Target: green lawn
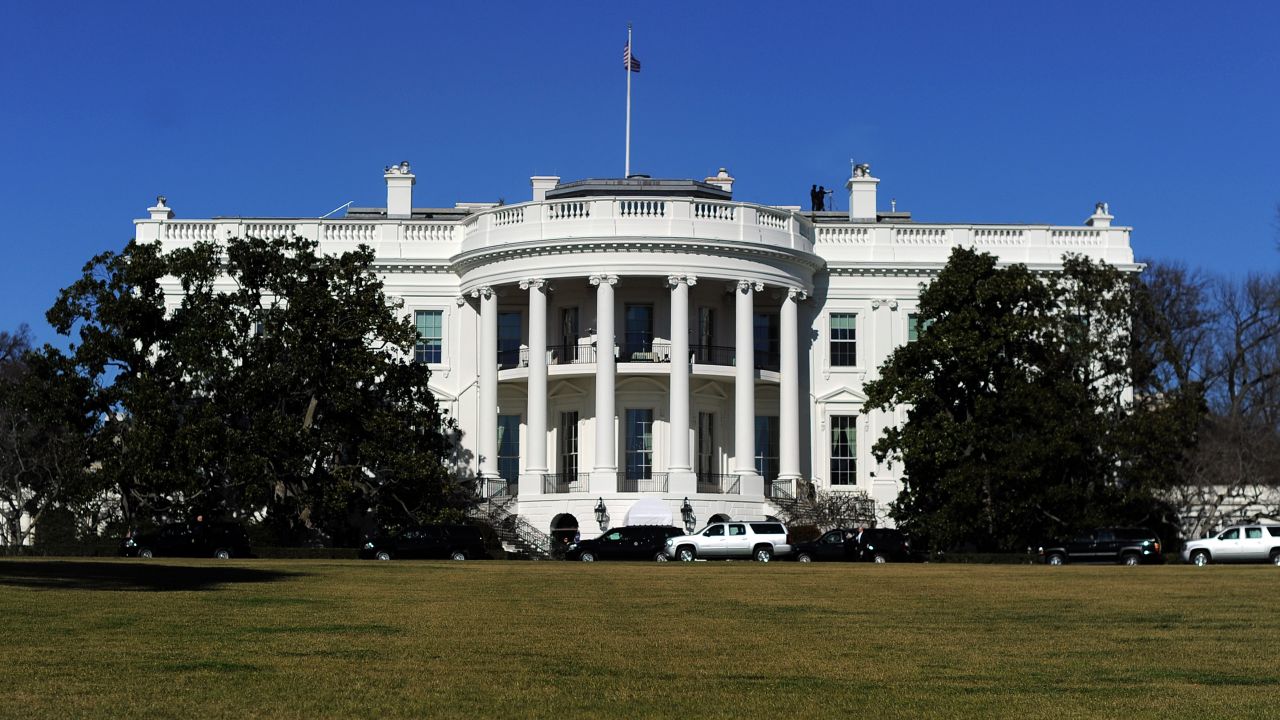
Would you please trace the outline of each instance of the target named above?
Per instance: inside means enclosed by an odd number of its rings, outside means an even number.
[[[0,664],[4,693],[0,717],[208,717],[723,718],[758,720],[847,717],[1226,718],[1280,716],[1280,570],[1274,567],[1076,567],[940,565],[842,565],[775,563],[572,564],[559,562],[129,561],[0,559]]]

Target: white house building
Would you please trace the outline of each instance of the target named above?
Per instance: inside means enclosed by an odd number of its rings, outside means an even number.
[[[460,473],[476,476],[485,495],[514,496],[505,507],[542,532],[606,524],[759,517],[777,513],[779,503],[811,488],[865,492],[883,513],[900,489],[900,468],[877,464],[869,448],[900,413],[863,412],[863,386],[895,347],[913,341],[918,290],[943,267],[953,247],[972,247],[1033,268],[1056,268],[1068,251],[1134,270],[1129,227],[1114,227],[1104,203],[1081,226],[940,224],[915,222],[908,213],[879,211],[876,178],[861,164],[847,181],[850,212],[809,212],[733,199],[733,178],[724,170],[702,181],[637,178],[562,182],[556,177],[532,177],[532,199],[519,204],[459,203],[453,208],[413,208],[414,173],[405,162],[386,169],[387,208],[351,209],[343,219],[177,219],[162,200],[136,225],[137,238],[171,247],[234,236],[275,237],[292,233],[317,240],[324,252],[340,252],[365,244],[375,248],[377,270],[419,328],[416,359],[431,366],[433,392],[463,429]]]

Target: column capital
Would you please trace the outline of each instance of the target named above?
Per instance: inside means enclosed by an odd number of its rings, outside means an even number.
[[[739,280],[736,285],[737,292],[745,292],[748,290],[753,290],[757,292],[763,291],[764,287],[762,282],[754,280]]]
[[[697,282],[697,277],[694,275],[688,275],[672,274],[667,277],[667,282],[669,286],[674,287],[679,284],[683,283],[689,286],[694,286]]]
[[[547,286],[547,281],[542,278],[527,278],[519,281],[519,286],[522,290],[537,289],[542,289]]]
[[[461,295],[455,296],[455,302],[458,307],[461,307],[465,305],[467,301],[465,296]]]
[[[873,299],[870,303],[873,308],[878,308],[882,306],[885,306],[892,310],[898,310],[898,303],[897,299],[889,298],[883,298],[881,299]]]
[[[476,298],[482,297],[488,299],[494,295],[494,289],[490,286],[482,286],[474,289],[470,292],[471,297]]]
[[[808,299],[809,295],[805,290],[795,287],[790,287],[786,289],[785,298],[798,302]]]
[[[618,283],[618,276],[614,274],[594,274],[588,277],[591,285],[598,286],[602,284],[615,285]]]

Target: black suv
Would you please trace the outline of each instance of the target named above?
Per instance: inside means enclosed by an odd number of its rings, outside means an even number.
[[[143,558],[160,557],[210,557],[222,559],[250,556],[250,543],[245,529],[239,523],[225,522],[192,522],[165,525],[156,531],[147,533],[131,532],[121,543],[120,552],[122,556]]]
[[[1164,562],[1161,540],[1153,531],[1141,528],[1100,528],[1082,533],[1069,540],[1053,542],[1039,548],[1039,554],[1047,565],[1062,565],[1068,563],[1118,563],[1127,565],[1156,564]]]
[[[394,558],[403,559],[451,559],[455,560],[478,559],[489,559],[480,529],[470,525],[427,525],[407,529],[397,535],[377,537],[365,543],[358,554],[361,559],[389,560]]]
[[[796,545],[791,557],[798,562],[827,561],[865,561],[878,563],[895,562],[908,562],[916,560],[909,537],[899,530],[874,528],[863,530],[860,543],[857,539],[857,530],[852,528],[837,528],[826,533],[817,539]]]
[[[628,526],[613,529],[594,539],[583,540],[569,548],[565,555],[566,560],[590,562],[597,560],[656,560],[663,563],[669,559],[663,551],[668,538],[684,535],[684,530],[673,526]]]

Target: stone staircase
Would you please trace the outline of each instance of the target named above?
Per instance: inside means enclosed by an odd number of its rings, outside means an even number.
[[[552,537],[539,530],[509,509],[515,501],[515,497],[504,493],[499,493],[478,502],[470,511],[471,516],[484,522],[492,527],[508,551],[532,559],[552,559]]]

